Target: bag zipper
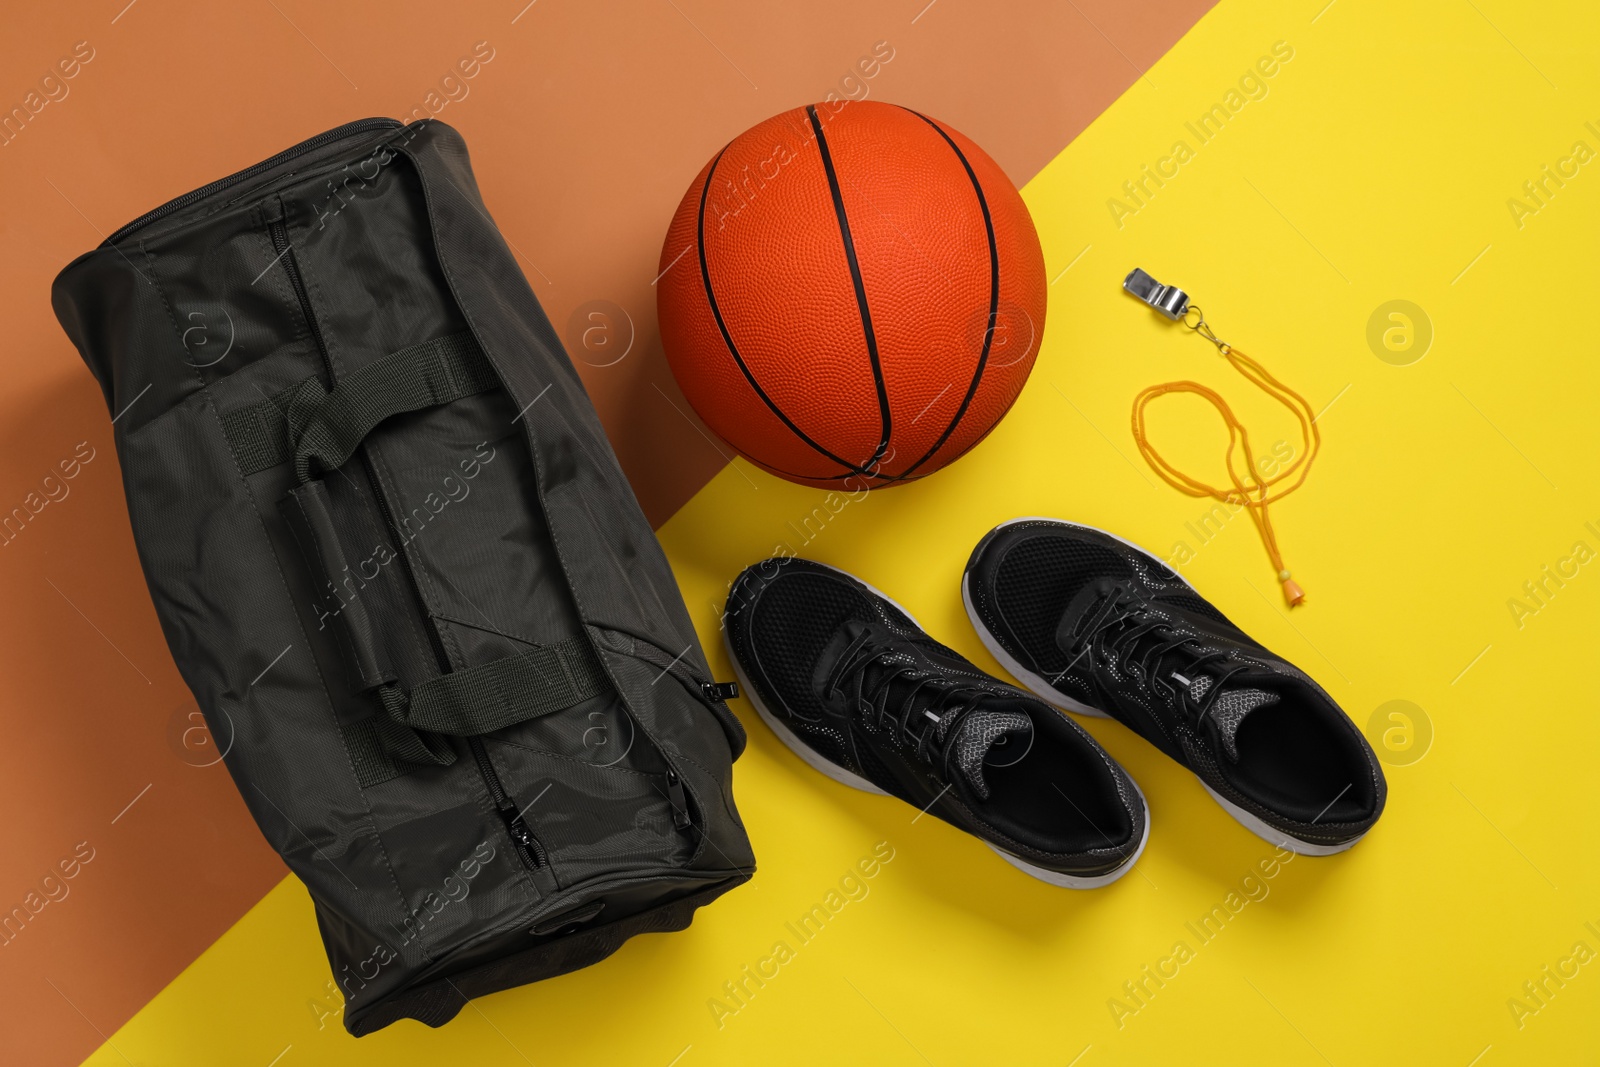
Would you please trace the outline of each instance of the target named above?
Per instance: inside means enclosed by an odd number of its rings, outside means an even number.
[[[685,830],[691,826],[691,820],[687,803],[686,791],[678,774],[669,763],[666,775],[669,803],[673,810],[673,821],[676,829]]]
[[[101,247],[108,247],[138,228],[199,202],[227,187],[281,165],[289,160],[356,134],[381,129],[398,129],[404,127],[400,121],[388,118],[369,118],[348,123],[308,139],[265,160],[173,199],[146,213],[120,228],[103,241]]]
[[[548,864],[545,851],[526,823],[495,768],[481,739],[469,736],[466,741],[482,778],[520,858],[531,871]],[[269,223],[269,234],[275,253],[280,257],[330,384],[334,384],[334,373],[331,359],[310,301],[309,294],[297,265],[285,222],[280,220]],[[403,543],[386,501],[379,489],[380,484],[370,457],[363,448],[358,450],[368,486],[392,540],[397,547]],[[423,604],[418,581],[409,557],[402,549],[395,551],[416,603]],[[447,669],[450,663],[437,633],[429,623],[424,628],[439,669]]]
[[[735,760],[741,755],[747,743],[747,734],[741,722],[726,704],[726,700],[739,696],[737,683],[718,683],[702,677],[697,670],[680,661],[669,665],[664,669],[676,678],[703,702],[728,735]],[[654,645],[646,645],[647,648],[654,649]]]
[[[472,736],[467,742],[502,820],[524,864],[532,870],[547,865],[547,854],[524,820],[514,801],[506,791],[481,739]]]

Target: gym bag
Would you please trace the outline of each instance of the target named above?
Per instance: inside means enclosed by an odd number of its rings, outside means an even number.
[[[343,126],[157,208],[69,265],[53,284],[55,314],[106,394],[138,553],[170,649],[257,824],[309,891],[352,1034],[360,1036],[407,1017],[438,1027],[460,1011],[467,999],[594,964],[635,934],[686,928],[697,908],[752,877],[754,859],[731,794],[731,768],[745,737],[709,670],[666,560],[617,463],[580,381],[478,192],[462,138],[446,124],[372,119]]]

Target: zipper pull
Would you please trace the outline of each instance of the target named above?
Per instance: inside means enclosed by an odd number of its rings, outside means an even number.
[[[675,770],[669,768],[666,774],[669,801],[673,809],[673,820],[675,827],[681,830],[689,828],[691,821],[688,808],[686,795],[682,782]]]
[[[739,688],[736,682],[703,682],[700,689],[707,700],[724,702],[739,697]]]
[[[532,858],[536,867],[540,856],[540,851],[530,829],[521,815],[512,804],[500,808],[500,813],[514,842],[524,854]]]

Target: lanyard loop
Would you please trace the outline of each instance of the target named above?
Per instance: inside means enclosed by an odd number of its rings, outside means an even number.
[[[1314,412],[1305,398],[1271,375],[1255,360],[1217,337],[1197,305],[1190,304],[1184,292],[1158,283],[1138,269],[1128,276],[1125,287],[1165,316],[1179,322],[1214,345],[1219,353],[1245,378],[1290,410],[1300,425],[1303,447],[1294,460],[1269,476],[1262,471],[1247,430],[1218,392],[1200,383],[1186,380],[1159,384],[1144,389],[1135,397],[1132,413],[1133,436],[1143,457],[1165,482],[1189,496],[1213,498],[1224,504],[1246,508],[1255,524],[1290,608],[1304,602],[1306,594],[1285,566],[1269,513],[1269,505],[1297,490],[1304,482],[1322,443]],[[1225,459],[1232,488],[1215,487],[1180,471],[1158,453],[1147,436],[1146,408],[1158,396],[1187,392],[1207,401],[1221,416],[1230,436]],[[1245,470],[1241,473],[1235,456],[1241,456]]]

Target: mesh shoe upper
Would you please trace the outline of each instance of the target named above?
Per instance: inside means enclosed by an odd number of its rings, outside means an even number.
[[[996,528],[974,550],[963,581],[974,620],[1027,673],[1034,688],[1117,718],[1193,771],[1222,797],[1296,838],[1315,843],[1337,843],[1365,833],[1382,811],[1386,786],[1375,756],[1353,723],[1312,679],[1247,636],[1159,560],[1101,531],[1050,520],[1023,520]]]
[[[921,631],[900,609],[849,575],[809,561],[777,558],[748,568],[732,586],[724,619],[728,644],[762,712],[778,720],[802,744],[826,760],[1014,855],[1056,871],[1089,874],[1115,869],[1135,853],[1144,831],[1143,801],[1122,769],[1075,723],[1026,692],[993,678]]]

